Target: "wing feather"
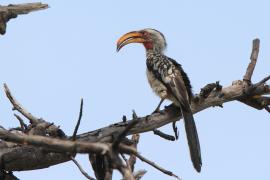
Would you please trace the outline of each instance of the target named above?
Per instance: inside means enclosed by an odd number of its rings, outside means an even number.
[[[147,59],[147,66],[148,70],[152,72],[159,81],[165,85],[168,90],[168,93],[178,102],[173,102],[180,106],[180,109],[182,113],[186,130],[186,134],[189,146],[190,153],[193,165],[198,172],[200,172],[202,163],[201,158],[200,144],[193,115],[190,106],[190,99],[192,95],[191,87],[190,82],[186,74],[178,63],[174,60],[165,56],[160,56],[160,55],[155,58],[159,58],[158,64],[154,59]]]

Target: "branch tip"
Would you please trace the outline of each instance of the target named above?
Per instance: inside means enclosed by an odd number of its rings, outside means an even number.
[[[250,62],[248,66],[245,74],[243,78],[244,82],[246,86],[251,84],[251,78],[256,65],[259,53],[260,44],[260,40],[258,39],[254,39],[252,45],[252,50],[250,58]]]
[[[154,129],[153,132],[154,134],[160,136],[160,137],[170,141],[175,141],[176,140],[175,137],[162,132],[163,131],[157,130],[159,129]]]
[[[78,168],[83,175],[88,179],[92,180],[96,180],[95,179],[88,175],[86,171],[84,171],[84,170],[79,163],[75,158],[71,156],[70,159],[71,157],[71,159]]]
[[[83,112],[83,98],[81,98],[80,107],[79,115],[78,120],[75,127],[72,138],[73,141],[77,140],[76,139],[77,132],[79,128],[82,116]]]

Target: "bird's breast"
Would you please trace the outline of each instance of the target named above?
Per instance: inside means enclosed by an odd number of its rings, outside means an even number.
[[[146,73],[147,75],[148,81],[152,89],[155,93],[157,95],[161,98],[167,98],[167,89],[165,85],[159,80],[158,79],[153,72],[148,69],[147,69]]]

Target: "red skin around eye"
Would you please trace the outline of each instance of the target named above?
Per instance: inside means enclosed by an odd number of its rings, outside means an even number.
[[[152,49],[153,49],[153,45],[152,42],[144,42],[143,44],[147,50]]]
[[[146,49],[146,50],[150,50],[153,49],[153,43],[150,41],[151,37],[150,39],[150,34],[148,32],[144,31],[141,32],[144,37],[144,39],[147,39],[147,41],[143,43],[143,44]]]

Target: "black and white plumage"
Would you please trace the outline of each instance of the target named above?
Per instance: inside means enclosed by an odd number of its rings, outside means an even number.
[[[195,122],[193,116],[190,106],[190,102],[193,96],[191,86],[189,79],[187,75],[179,64],[174,60],[164,55],[164,51],[166,47],[166,41],[164,35],[160,32],[156,30],[152,29],[145,29],[140,31],[134,31],[126,34],[119,39],[117,45],[117,49],[118,51],[124,46],[130,43],[141,43],[145,46],[147,59],[146,61],[147,69],[147,75],[148,81],[151,87],[156,94],[162,99],[161,102],[165,99],[172,101],[176,106],[179,106],[183,117],[185,126],[188,143],[189,145],[190,153],[194,168],[200,173],[202,163],[201,158],[201,154],[199,140],[197,133]],[[158,107],[159,109],[160,103]]]

